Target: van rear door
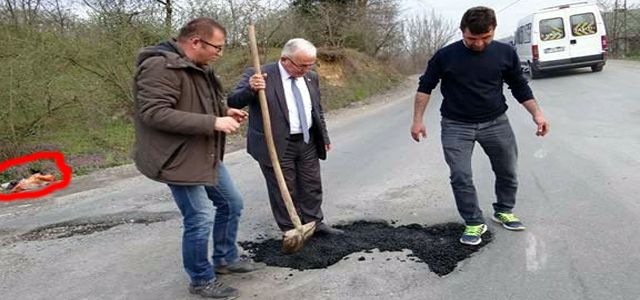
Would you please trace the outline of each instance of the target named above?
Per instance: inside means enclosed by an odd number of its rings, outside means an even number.
[[[599,13],[595,7],[583,7],[567,10],[567,16],[570,26],[570,40],[571,44],[570,49],[572,57],[576,58],[594,56],[602,54],[602,46],[601,35],[604,35],[604,26],[600,20],[601,20]]]
[[[556,61],[560,61],[570,59],[571,55],[567,28],[564,18],[564,12],[560,10],[549,12],[539,15],[538,19],[538,36],[534,39],[539,41],[539,54],[541,62]]]

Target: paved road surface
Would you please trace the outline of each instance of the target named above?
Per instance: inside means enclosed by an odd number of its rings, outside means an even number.
[[[444,278],[431,273],[425,264],[399,261],[409,253],[354,253],[353,257],[366,256],[365,262],[354,259],[343,261],[326,269],[301,272],[271,267],[249,275],[223,277],[224,281],[240,289],[243,299],[640,299],[640,201],[640,97],[637,92],[640,81],[640,62],[610,61],[603,72],[569,71],[533,81],[531,85],[552,125],[549,137],[538,138],[529,115],[510,97],[509,115],[520,146],[520,186],[517,212],[529,227],[524,233],[512,233],[490,223],[496,239]],[[0,204],[0,283],[0,299],[197,299],[186,292],[187,278],[181,267],[180,248],[180,220],[166,187],[141,177],[128,165],[77,179],[69,191],[52,198]],[[399,220],[398,224],[416,223],[429,224],[460,220],[455,209],[439,142],[439,105],[441,97],[435,94],[426,116],[429,138],[417,144],[410,139],[409,130],[415,84],[378,98],[371,104],[331,113],[328,126],[335,148],[322,166],[325,186],[325,213],[329,222],[340,223],[363,219]],[[243,150],[227,156],[227,164],[246,201],[239,239],[244,240],[279,236],[267,203],[265,187],[257,165]],[[80,218],[87,222],[105,223],[129,220],[126,224],[91,234],[50,240],[20,241],[12,238],[31,229]],[[493,176],[486,158],[478,146],[474,158],[475,180],[485,215],[491,212]]]

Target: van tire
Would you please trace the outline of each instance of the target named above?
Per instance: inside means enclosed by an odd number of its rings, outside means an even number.
[[[540,77],[540,72],[534,68],[530,63],[528,66],[528,74],[530,78],[531,79],[535,79]]]
[[[592,65],[591,68],[592,71],[595,72],[599,72],[603,70],[604,65]]]

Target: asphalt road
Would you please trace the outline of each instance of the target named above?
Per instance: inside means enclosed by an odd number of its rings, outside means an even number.
[[[634,299],[640,299],[640,201],[640,97],[637,92],[640,81],[640,63],[610,60],[602,73],[592,73],[586,69],[563,72],[532,81],[531,85],[551,124],[551,133],[545,138],[536,137],[534,125],[528,113],[509,96],[509,117],[518,138],[520,186],[516,212],[529,228],[521,233],[509,232],[494,224],[489,224],[495,240],[458,266],[456,270],[442,278],[430,272],[426,264],[404,260],[409,252],[355,253],[350,256],[367,258],[344,260],[326,269],[301,271],[270,267],[248,275],[223,277],[224,282],[241,289],[241,299]],[[68,191],[49,198],[0,204],[0,299],[195,299],[186,290],[188,279],[181,266],[180,247],[181,219],[166,187],[138,175],[130,165],[77,178]],[[335,224],[359,220],[397,220],[397,224],[460,222],[448,183],[448,173],[439,142],[439,95],[435,94],[425,117],[430,137],[420,143],[412,142],[409,134],[415,81],[407,86],[372,100],[370,104],[330,113],[328,123],[334,149],[322,166],[325,195],[324,209],[328,222]],[[228,155],[226,162],[246,202],[239,235],[239,240],[252,240],[279,235],[268,208],[265,185],[256,163],[242,150]],[[474,177],[485,215],[491,214],[493,179],[488,160],[478,146],[474,155]],[[99,225],[111,228],[89,234],[58,238],[73,228],[88,231]],[[65,225],[28,236],[20,236],[28,231],[60,223]]]

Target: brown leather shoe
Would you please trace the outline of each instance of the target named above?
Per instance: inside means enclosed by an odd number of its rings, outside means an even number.
[[[345,233],[344,231],[339,229],[333,228],[327,225],[326,223],[321,222],[317,224],[316,223],[315,233],[318,234],[337,235],[341,235]]]

